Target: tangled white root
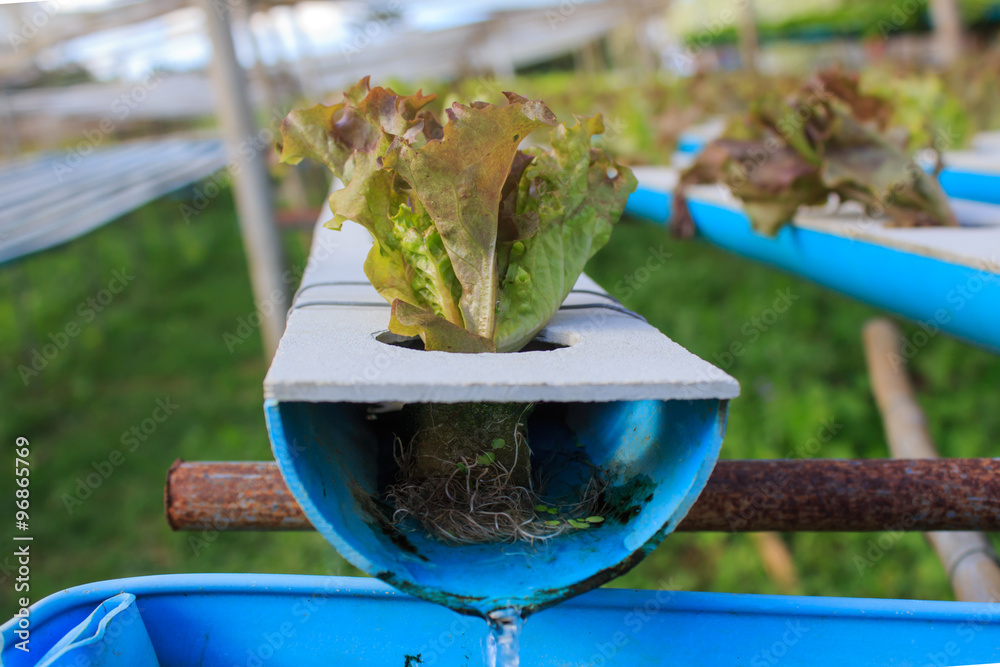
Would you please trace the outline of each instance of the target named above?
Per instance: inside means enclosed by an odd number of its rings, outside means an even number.
[[[454,544],[472,544],[546,540],[576,529],[568,521],[597,514],[606,484],[595,469],[576,498],[566,503],[545,503],[530,483],[528,487],[514,484],[511,469],[516,468],[516,460],[509,469],[497,461],[484,463],[468,458],[448,463],[455,470],[448,475],[431,479],[417,479],[414,473],[416,469],[412,444],[405,446],[397,436],[394,442],[394,457],[399,469],[398,481],[387,489],[386,498],[396,508],[392,518],[397,527],[408,517],[415,519],[425,530],[443,541]],[[519,429],[515,434],[517,452],[529,450]],[[539,505],[557,508],[558,516],[536,510]]]

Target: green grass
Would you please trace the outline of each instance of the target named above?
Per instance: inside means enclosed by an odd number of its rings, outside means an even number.
[[[36,599],[65,587],[113,577],[173,572],[263,572],[356,573],[318,535],[301,533],[171,533],[163,514],[163,485],[169,465],[178,457],[193,460],[261,460],[271,458],[262,411],[262,380],[267,367],[256,332],[230,353],[222,335],[236,335],[239,320],[255,311],[231,199],[226,192],[188,226],[179,215],[177,201],[162,199],[73,243],[0,268],[0,401],[0,447],[8,470],[17,434],[31,441],[32,599]],[[48,334],[65,330],[72,321],[83,328],[26,387],[16,367],[31,364],[32,352],[51,342]],[[106,288],[114,270],[123,268],[135,278],[89,323],[77,313],[78,305]],[[78,481],[108,461],[116,449],[124,458],[70,514],[63,499],[77,493]],[[178,406],[144,442],[122,441],[123,434],[153,416],[158,401],[167,399]],[[300,265],[309,240],[301,235],[287,236],[291,265]],[[14,613],[10,580],[0,583],[0,617]],[[10,545],[11,517],[6,514],[1,533]],[[0,487],[6,508],[10,495],[7,473]]]
[[[271,457],[261,410],[261,384],[266,366],[256,334],[229,352],[225,340],[254,309],[231,199],[226,192],[188,226],[177,212],[178,200],[162,199],[74,243],[0,267],[0,450],[9,462],[17,434],[31,440],[32,600],[76,584],[114,577],[176,572],[225,572],[356,573],[318,535],[289,533],[171,533],[163,516],[162,489],[167,468],[178,457],[193,460],[259,460]],[[625,222],[589,268],[595,278],[676,341],[712,362],[736,340],[746,349],[727,369],[741,381],[743,395],[732,403],[724,457],[776,457],[800,450],[828,419],[842,426],[817,456],[884,456],[880,421],[871,401],[859,337],[860,326],[874,311],[793,278],[737,259],[701,244],[672,242],[659,228]],[[942,336],[935,337],[912,361],[934,437],[946,455],[987,456],[1000,433],[1000,411],[994,409],[1000,359]],[[902,536],[861,577],[854,562],[878,536],[804,534],[787,537],[801,576],[801,594],[948,598],[945,576],[920,534]],[[737,535],[677,535],[615,585],[748,592],[775,592],[748,537]],[[17,369],[73,322],[82,328],[26,387]],[[776,291],[790,289],[797,299],[753,344],[740,329],[772,304]],[[135,276],[91,322],[85,321],[86,300],[107,287],[115,269]],[[144,442],[135,443],[124,434],[152,417],[159,399],[178,405]],[[107,471],[110,460],[113,471],[69,512],[65,501],[96,467]],[[291,264],[300,266],[309,242],[305,233],[285,235]],[[673,255],[647,276],[639,269],[659,246]],[[0,581],[0,616],[13,614],[12,582]],[[626,293],[625,277],[645,282]],[[1,532],[8,545],[12,526],[6,518]],[[7,499],[11,485],[4,478],[0,492]]]

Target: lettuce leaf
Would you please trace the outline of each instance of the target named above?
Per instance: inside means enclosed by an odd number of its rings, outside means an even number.
[[[579,118],[574,126],[557,125],[551,132],[551,149],[519,150],[519,145],[534,129],[556,126],[556,118],[544,103],[508,93],[504,107],[482,102],[448,107],[444,126],[426,107],[434,96],[403,96],[383,87],[371,88],[367,77],[349,90],[339,104],[291,112],[282,125],[281,161],[294,164],[306,158],[325,164],[345,184],[328,200],[335,217],[327,226],[338,230],[346,219],[363,225],[375,239],[364,268],[373,286],[392,306],[389,329],[400,335],[421,336],[426,348],[459,352],[513,351],[522,348],[554,314],[590,258],[606,241],[636,183],[630,171],[591,146],[591,138],[604,130],[601,118]]]
[[[494,331],[498,286],[496,248],[501,193],[521,140],[536,128],[555,124],[555,117],[544,104],[509,95],[509,105],[502,107],[477,102],[470,106],[455,104],[447,110],[449,121],[443,128],[442,138],[418,145],[402,137],[395,139],[385,156],[383,166],[396,172],[407,183],[429,213],[451,259],[454,272],[462,286],[461,307],[467,330],[491,339]]]
[[[551,149],[530,148],[526,153],[534,158],[519,181],[517,215],[537,221],[537,230],[526,240],[515,240],[510,243],[499,304],[500,324],[495,338],[499,352],[515,350],[524,347],[556,312],[582,272],[586,261],[609,240],[613,225],[622,215],[628,196],[638,185],[630,170],[614,165],[603,152],[591,148],[591,138],[605,130],[599,114],[592,118],[577,117],[577,123],[571,127],[561,125],[551,133]]]
[[[906,129],[893,125],[894,109],[889,99],[861,92],[858,77],[835,69],[819,72],[786,102],[764,97],[742,124],[732,126],[722,138],[713,141],[682,176],[673,203],[676,234],[693,234],[693,223],[687,210],[684,189],[690,184],[720,182],[728,186],[734,195],[743,201],[747,215],[757,230],[770,236],[792,219],[799,206],[824,204],[833,193],[842,201],[852,200],[860,203],[872,214],[885,214],[893,226],[946,226],[958,224],[935,177],[919,168],[907,152],[908,136]]]

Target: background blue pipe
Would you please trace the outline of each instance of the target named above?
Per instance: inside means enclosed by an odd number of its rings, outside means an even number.
[[[924,333],[916,333],[911,344],[921,346],[938,332],[943,331],[994,351],[1000,351],[1000,275],[943,260],[901,251],[859,239],[853,239],[786,224],[774,238],[755,233],[748,218],[742,212],[690,198],[689,207],[696,224],[698,237],[737,254],[780,268],[847,295],[920,323]],[[672,195],[641,187],[629,197],[626,209],[627,214],[660,224],[669,224]]]

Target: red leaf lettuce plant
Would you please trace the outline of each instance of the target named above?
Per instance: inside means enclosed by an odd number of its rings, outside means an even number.
[[[956,225],[956,220],[934,175],[923,171],[908,153],[909,134],[903,127],[892,124],[894,109],[889,99],[860,91],[858,76],[833,69],[820,72],[784,102],[768,95],[757,101],[749,116],[732,124],[723,137],[710,143],[690,168],[683,173],[674,199],[674,229],[681,236],[690,236],[694,230],[684,194],[689,184],[721,182],[744,203],[745,211],[757,230],[770,235],[792,220],[799,206],[825,204],[832,193],[841,200],[861,202],[867,214],[887,216],[889,224],[900,226]]]

